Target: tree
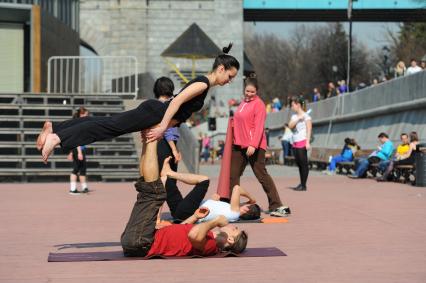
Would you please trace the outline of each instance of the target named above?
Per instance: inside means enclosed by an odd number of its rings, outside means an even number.
[[[347,36],[341,23],[334,23],[325,26],[309,29],[302,25],[294,30],[290,40],[281,39],[271,34],[262,35],[250,33],[245,35],[245,50],[253,65],[258,77],[262,97],[267,101],[277,97],[285,101],[288,96],[303,94],[310,100],[313,87],[321,88],[324,95],[328,82],[346,79],[347,67]],[[351,69],[353,85],[362,82],[369,82],[371,64],[368,64],[368,55],[365,46],[360,45],[354,39],[354,47],[352,53],[352,64]],[[333,72],[333,66],[337,66],[337,72]]]
[[[419,60],[426,55],[426,23],[402,23],[400,26],[400,31],[396,34],[392,33],[388,31],[391,52],[393,56],[393,60],[396,62],[401,60],[407,63],[409,62],[411,58],[415,58]]]

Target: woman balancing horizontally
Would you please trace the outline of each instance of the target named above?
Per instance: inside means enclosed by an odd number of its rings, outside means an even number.
[[[204,76],[200,76],[192,80],[185,85],[180,92],[169,101],[164,103],[155,99],[150,99],[143,102],[135,109],[128,111],[109,117],[89,117],[67,120],[63,122],[53,124],[47,121],[44,126],[37,140],[37,146],[38,150],[42,150],[42,160],[47,163],[48,158],[56,146],[60,145],[65,151],[69,151],[77,146],[90,144],[97,141],[113,138],[124,134],[143,130],[150,129],[147,134],[147,141],[150,142],[158,139],[162,137],[167,128],[175,126],[185,121],[195,112],[199,111],[203,106],[209,88],[217,85],[222,86],[228,83],[236,76],[239,69],[239,62],[232,56],[226,54],[231,50],[232,44],[227,47],[223,48],[224,54],[218,55],[215,60],[211,72]]]

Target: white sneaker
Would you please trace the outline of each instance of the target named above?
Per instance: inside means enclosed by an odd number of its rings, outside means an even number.
[[[282,206],[277,208],[273,211],[272,210],[270,214],[271,216],[280,217],[286,217],[290,215],[291,213],[290,207]]]

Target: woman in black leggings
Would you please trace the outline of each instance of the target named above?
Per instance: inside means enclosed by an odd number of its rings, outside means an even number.
[[[292,115],[290,122],[288,124],[289,128],[293,130],[293,151],[296,163],[299,169],[300,179],[300,184],[293,189],[299,191],[306,191],[307,189],[306,183],[308,178],[309,172],[309,167],[307,155],[307,152],[310,148],[310,141],[312,130],[312,121],[310,116],[305,112],[306,104],[302,97],[293,97],[291,100],[291,108],[296,114]]]
[[[217,56],[213,65],[212,71],[205,76],[200,76],[192,80],[185,85],[179,93],[166,103],[153,99],[148,100],[143,102],[135,109],[128,111],[109,117],[88,117],[68,120],[57,124],[46,122],[37,140],[37,148],[42,151],[42,160],[47,163],[48,158],[56,146],[60,144],[64,150],[68,151],[80,145],[86,145],[98,141],[113,138],[125,134],[146,129],[150,129],[146,136],[148,142],[159,139],[163,135],[167,128],[175,126],[185,121],[195,112],[199,111],[203,107],[209,88],[217,85],[222,86],[230,82],[237,74],[239,67],[239,62],[232,56],[225,54],[230,51],[232,44],[223,49],[224,54]]]

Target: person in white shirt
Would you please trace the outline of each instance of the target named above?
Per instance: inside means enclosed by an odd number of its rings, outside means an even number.
[[[417,61],[415,59],[411,59],[410,64],[411,65],[407,70],[407,75],[409,75],[417,73],[423,70],[422,69],[422,68],[417,65]]]
[[[282,137],[281,138],[281,142],[283,150],[283,164],[285,164],[285,159],[287,156],[291,156],[292,146],[292,140],[293,134],[287,123],[284,126],[284,132]]]
[[[291,108],[296,114],[292,115],[289,123],[289,128],[293,130],[293,151],[295,158],[296,163],[299,168],[299,171],[301,183],[293,189],[297,191],[306,191],[307,189],[306,184],[309,173],[309,167],[307,155],[307,152],[310,148],[310,141],[312,130],[312,120],[308,113],[303,110],[306,109],[306,103],[303,97],[294,97],[291,101]]]
[[[160,175],[162,178],[170,178],[191,185],[195,186],[184,198],[179,191],[175,192],[175,190],[169,191],[169,187],[164,183],[167,193],[167,203],[169,204],[170,212],[176,223],[180,223],[194,214],[197,209],[203,208],[207,211],[208,215],[199,221],[203,222],[208,221],[220,215],[225,216],[229,222],[234,222],[240,219],[245,220],[251,220],[260,219],[261,208],[256,204],[256,200],[248,192],[238,185],[234,186],[231,197],[230,203],[220,201],[220,195],[215,194],[208,200],[202,201],[209,187],[209,177],[195,174],[176,172],[172,170],[169,163],[171,157],[167,157],[164,161]],[[157,225],[161,225],[161,213],[159,212],[157,219]],[[240,197],[244,197],[248,199],[246,203],[240,203]]]
[[[221,215],[225,216],[229,222],[234,222],[240,219],[247,220],[252,220],[260,218],[260,207],[256,204],[256,200],[245,190],[239,185],[235,185],[232,192],[230,203],[220,201],[220,197],[218,194],[214,194],[210,199],[205,201],[201,203],[200,208],[206,208],[209,210],[209,214],[206,217],[199,220],[200,222],[209,221]],[[244,197],[248,199],[248,201],[244,203],[240,203],[240,197]]]

